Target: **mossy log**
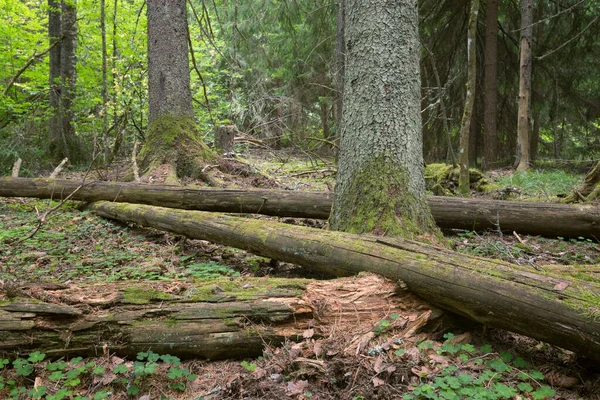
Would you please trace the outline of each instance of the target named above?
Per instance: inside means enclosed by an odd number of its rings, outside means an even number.
[[[0,353],[24,353],[39,350],[53,357],[81,355],[93,356],[105,353],[134,356],[141,351],[151,350],[160,354],[169,354],[187,358],[215,359],[253,357],[261,355],[265,344],[277,345],[287,340],[296,341],[329,335],[333,329],[340,329],[347,334],[361,336],[377,327],[377,323],[393,313],[397,315],[394,334],[405,339],[429,323],[442,321],[445,313],[431,307],[406,290],[399,290],[394,282],[372,274],[366,274],[361,277],[320,282],[301,279],[225,278],[193,283],[125,283],[82,286],[44,287],[30,284],[26,287],[13,286],[11,292],[17,296],[0,302]]]
[[[182,209],[236,213],[255,213],[274,216],[328,219],[331,208],[333,193],[298,192],[292,191],[225,189],[199,188],[96,181],[85,183],[67,180],[12,178],[0,178],[0,196],[11,197],[29,197],[63,199],[70,195],[71,199],[91,202],[102,200],[135,203]],[[430,196],[428,200],[436,223],[443,229],[495,230],[547,236],[580,237],[600,237],[600,207],[596,205],[576,205],[545,203],[537,203]]]
[[[123,203],[97,202],[89,205],[89,209],[101,216],[169,231],[192,238],[203,239],[247,250],[260,255],[340,276],[353,275],[366,270],[394,280],[403,280],[410,290],[434,305],[462,315],[475,321],[519,333],[566,348],[596,359],[600,359],[600,283],[592,277],[587,281],[554,272],[539,271],[529,267],[475,257],[412,241],[382,237],[362,236],[266,221],[195,211],[188,211]]]

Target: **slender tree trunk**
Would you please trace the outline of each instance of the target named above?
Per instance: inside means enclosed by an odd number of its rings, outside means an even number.
[[[532,14],[533,4],[532,0],[521,0],[522,9],[521,16],[520,62],[519,106],[518,112],[517,141],[517,171],[524,171],[529,168],[530,160],[530,110],[532,58],[531,52],[532,36]]]
[[[460,136],[459,164],[460,168],[459,187],[459,193],[464,196],[468,195],[470,191],[469,170],[469,152],[470,130],[476,92],[477,63],[476,56],[476,39],[477,23],[479,7],[479,0],[471,0],[470,17],[469,16],[467,47],[468,61],[468,73],[466,91],[465,105],[462,118]]]
[[[499,0],[488,0],[486,15],[486,32],[485,55],[484,98],[484,146],[482,168],[488,170],[495,166],[497,158],[497,48],[498,26],[498,8]]]
[[[101,148],[103,165],[106,165],[108,160],[108,94],[107,71],[107,56],[106,33],[105,10],[105,0],[100,0],[101,15],[100,17],[102,48],[102,93],[103,105],[102,109],[103,117]]]
[[[371,232],[379,235],[402,236],[416,236],[437,231],[426,200],[423,167],[420,104],[420,79],[417,0],[391,2],[384,0],[374,0],[367,3],[357,0],[346,0],[345,26],[346,62],[340,154],[334,204],[330,220],[332,229],[356,233]]]
[[[49,101],[50,115],[48,124],[49,138],[49,152],[52,159],[57,160],[63,159],[68,153],[68,147],[63,132],[60,110],[61,94],[61,43],[51,49],[49,53]],[[48,14],[49,18],[48,28],[49,40],[50,45],[61,39],[62,35],[61,24],[61,16],[60,1],[56,0],[48,0],[48,4],[49,10]]]
[[[345,70],[345,53],[346,53],[344,36],[345,26],[345,0],[338,0],[338,6],[336,26],[336,92],[335,99],[336,131],[336,137],[339,138],[341,133],[342,125],[343,103],[344,80]]]
[[[62,31],[63,39],[61,49],[61,103],[60,105],[63,134],[66,140],[67,146],[67,154],[64,156],[70,158],[72,162],[76,162],[82,159],[83,155],[78,148],[73,119],[73,112],[72,108],[76,93],[76,68],[77,62],[76,55],[78,26],[77,23],[77,10],[75,0],[62,0]]]

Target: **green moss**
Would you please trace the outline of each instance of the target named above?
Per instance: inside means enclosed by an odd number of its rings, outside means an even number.
[[[454,195],[453,189],[457,187],[460,174],[460,169],[451,165],[440,163],[435,163],[425,166],[424,175],[427,189],[436,195]],[[482,172],[476,169],[470,168],[469,173],[470,188],[479,192],[489,191],[493,189]]]
[[[145,142],[138,156],[140,167],[145,170],[164,164],[175,165],[178,176],[200,177],[205,162],[213,159],[217,156],[201,139],[195,121],[190,116],[172,115],[168,114],[162,116],[150,124]]]
[[[153,301],[170,300],[174,298],[174,296],[157,290],[135,287],[134,287],[124,289],[124,298],[122,302],[132,304],[147,304]]]
[[[385,155],[380,155],[364,165],[361,170],[355,173],[334,214],[331,224],[334,229],[357,234],[368,233],[396,237],[415,238],[424,234],[434,234],[441,238],[439,231],[433,220],[425,197],[417,197],[409,191],[409,178],[406,170],[391,163]]]
[[[200,301],[217,302],[225,300],[253,300],[259,298],[263,298],[283,296],[299,297],[305,289],[309,280],[301,279],[273,278],[251,279],[232,279],[224,277],[225,278],[209,279],[195,282],[194,288],[188,290],[190,301]]]

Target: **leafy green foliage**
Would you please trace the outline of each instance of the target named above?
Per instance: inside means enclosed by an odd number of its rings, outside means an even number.
[[[523,370],[519,368],[530,368],[529,363],[509,352],[495,353],[490,345],[483,345],[478,352],[472,344],[454,343],[454,334],[446,334],[444,343],[436,345],[431,342],[422,342],[416,347],[421,351],[434,353],[441,356],[446,355],[465,355],[457,358],[464,364],[452,364],[441,358],[430,358],[440,364],[432,363],[435,373],[423,373],[420,384],[413,387],[410,392],[403,395],[403,399],[407,400],[420,399],[510,399],[520,396],[524,398],[548,399],[555,395],[555,391],[548,386],[541,383],[546,379],[538,370]],[[478,374],[462,372],[471,364],[483,364],[486,368],[480,369]],[[401,358],[405,353],[394,353]]]
[[[11,364],[8,359],[0,359],[0,365],[6,368],[0,370],[0,398],[8,398],[16,400],[22,398],[39,399],[62,400],[60,399],[97,400],[109,399],[115,390],[121,390],[134,397],[147,388],[147,384],[160,375],[169,381],[168,387],[176,393],[184,392],[188,388],[188,384],[198,377],[189,370],[181,366],[180,358],[169,355],[161,355],[151,351],[138,353],[136,361],[129,363],[122,363],[110,368],[97,362],[107,362],[100,360],[85,362],[80,356],[69,360],[60,360],[49,362],[44,362],[45,354],[35,351],[26,358],[18,358],[12,361],[12,370],[5,367]],[[44,380],[52,384],[32,387],[33,381],[28,379],[34,370],[48,372]],[[14,375],[16,379],[6,379],[9,375]],[[89,385],[94,380],[94,376],[98,378],[93,385]],[[99,387],[98,382],[104,382]],[[120,379],[124,375],[127,379]]]

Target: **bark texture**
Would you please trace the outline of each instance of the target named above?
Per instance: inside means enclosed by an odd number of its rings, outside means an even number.
[[[526,266],[520,266],[498,261],[484,259],[408,240],[350,234],[289,225],[275,222],[255,220],[193,211],[186,211],[147,206],[104,202],[90,204],[89,209],[102,216],[169,231],[189,237],[207,240],[244,249],[263,256],[297,264],[338,276],[353,275],[363,271],[369,271],[391,279],[404,281],[410,291],[426,299],[432,304],[479,322],[519,333],[566,348],[596,359],[600,359],[600,284],[591,276],[587,282],[565,274],[538,271]]]
[[[61,43],[61,87],[61,102],[60,107],[63,133],[69,145],[69,154],[64,156],[70,156],[72,161],[79,161],[82,156],[74,144],[76,143],[72,106],[76,95],[76,81],[77,77],[76,70],[77,60],[76,56],[78,27],[76,1],[66,1],[62,0],[62,31],[63,39]]]
[[[471,0],[470,12],[468,25],[467,44],[468,65],[465,104],[461,123],[460,136],[459,164],[460,168],[459,185],[459,193],[464,196],[468,195],[470,191],[469,166],[469,156],[470,140],[475,140],[475,137],[471,138],[471,128],[476,91],[477,70],[476,49],[476,41],[477,23],[479,7],[479,0]]]
[[[521,0],[521,27],[520,50],[520,68],[519,91],[519,98],[517,136],[517,171],[524,171],[529,168],[530,158],[530,108],[532,64],[531,46],[533,27],[532,29],[533,0]]]
[[[484,134],[483,169],[488,170],[494,167],[497,159],[497,51],[498,29],[498,12],[499,0],[488,0],[486,14],[485,50],[484,83]]]
[[[412,236],[435,231],[435,226],[425,199],[421,130],[419,49],[417,0],[391,2],[384,0],[369,1],[345,0],[345,30],[346,58],[342,124],[339,165],[333,209],[330,220],[332,229],[356,233],[371,232],[399,236]]]
[[[193,116],[193,110],[190,83],[187,34],[187,13],[185,0],[154,0],[147,3],[148,31],[148,84],[149,106],[149,122],[152,123],[164,114]]]
[[[199,357],[213,359],[255,357],[261,355],[264,345],[278,345],[286,340],[301,341],[308,330],[316,337],[327,336],[336,328],[349,336],[362,336],[373,329],[392,312],[398,315],[396,338],[409,337],[429,321],[438,320],[444,315],[439,309],[434,309],[405,290],[398,290],[395,283],[375,275],[365,275],[357,278],[317,282],[300,279],[282,279],[222,278],[200,283],[127,283],[116,285],[92,285],[80,287],[43,287],[33,285],[19,289],[21,295],[0,304],[0,351],[13,353],[39,350],[53,357],[84,355],[94,356],[105,351],[132,356],[149,349],[157,353],[176,355],[184,358]]]
[[[330,213],[333,194],[329,192],[322,193],[267,190],[219,189],[108,182],[93,182],[85,183],[68,180],[50,179],[0,178],[0,196],[50,198],[61,200],[67,198],[91,202],[100,200],[126,202],[192,210],[235,213],[252,213],[275,216],[327,219]],[[441,228],[479,230],[487,229],[555,237],[600,237],[600,205],[576,205],[473,199],[451,197],[429,196],[428,201],[435,221]]]
[[[67,156],[69,152],[62,128],[62,124],[59,111],[61,94],[61,44],[50,49],[49,55],[49,101],[50,115],[48,124],[49,140],[49,151],[53,158],[59,160]],[[48,0],[48,33],[50,46],[61,39],[62,35],[61,28],[61,18],[60,1]]]
[[[157,0],[149,2],[147,7],[148,27],[148,83],[149,105],[149,125],[146,140],[139,154],[139,166],[145,171],[147,180],[156,180],[169,184],[178,184],[178,177],[189,176],[199,178],[211,183],[209,177],[202,171],[206,160],[215,156],[200,138],[193,116],[192,98],[190,88],[188,49],[187,10],[185,0]]]

